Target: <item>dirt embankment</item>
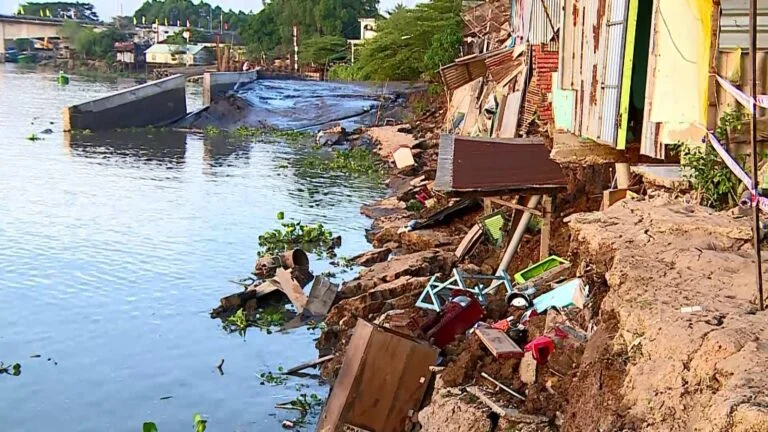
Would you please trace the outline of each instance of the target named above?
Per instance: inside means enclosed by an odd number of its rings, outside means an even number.
[[[755,313],[754,257],[750,243],[751,234],[748,219],[734,219],[730,215],[695,206],[688,206],[659,198],[642,202],[626,200],[602,213],[575,214],[570,221],[573,252],[605,276],[608,291],[602,303],[602,315],[616,316],[616,333],[606,344],[622,356],[606,360],[623,364],[627,377],[620,383],[617,404],[624,426],[631,422],[633,431],[768,431],[768,393],[764,371],[768,354],[768,348],[763,341],[768,335],[768,323],[765,312]],[[583,396],[570,400],[565,430],[594,430],[582,427],[587,420],[599,425],[616,423],[616,412],[589,402],[601,397],[605,383],[580,380]],[[681,307],[701,306],[702,312],[683,313]],[[589,368],[586,352],[581,369]]]

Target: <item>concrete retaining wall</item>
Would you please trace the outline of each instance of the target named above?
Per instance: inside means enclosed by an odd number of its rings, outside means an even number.
[[[181,75],[176,75],[130,88],[104,97],[64,108],[64,131],[89,129],[93,131],[135,127],[143,127],[167,123],[181,118],[187,114],[185,87],[185,77]]]
[[[233,89],[238,82],[250,82],[256,80],[258,76],[256,71],[251,71],[247,72],[205,72],[203,80],[203,101],[204,105],[209,105],[214,97],[222,95]]]

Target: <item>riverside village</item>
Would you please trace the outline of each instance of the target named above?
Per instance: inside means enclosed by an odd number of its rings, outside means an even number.
[[[135,0],[79,2],[0,1],[0,369],[0,431],[78,431],[557,432],[768,432],[768,316],[764,284],[768,238],[768,0],[209,0]]]

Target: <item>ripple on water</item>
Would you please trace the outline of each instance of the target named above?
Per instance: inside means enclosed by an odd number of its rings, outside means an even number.
[[[268,142],[219,139],[159,131],[64,138],[59,114],[64,106],[116,90],[116,85],[87,82],[74,76],[70,87],[56,87],[53,74],[25,74],[9,65],[0,65],[0,146],[3,156],[0,174],[0,278],[4,290],[0,310],[0,361],[21,361],[23,370],[21,377],[3,380],[0,396],[0,431],[76,430],[81,431],[133,431],[145,420],[155,420],[163,431],[187,430],[194,411],[210,415],[210,430],[281,430],[272,405],[296,397],[295,382],[312,383],[307,392],[326,392],[311,381],[291,380],[291,387],[259,386],[257,374],[296,364],[316,355],[312,339],[318,335],[301,328],[282,336],[249,331],[245,338],[227,334],[206,313],[235,286],[226,281],[247,274],[252,266],[259,234],[278,225],[275,216],[278,211],[305,222],[321,222],[345,239],[339,254],[348,255],[367,249],[362,230],[370,223],[359,214],[359,205],[381,195],[381,187],[372,182],[340,176],[303,176],[290,166],[303,149],[273,140]],[[33,144],[24,138],[48,127],[56,132]],[[214,368],[221,358],[226,359],[223,377]],[[316,271],[327,269],[327,262],[314,261]],[[279,412],[278,417],[286,418],[294,413]]]

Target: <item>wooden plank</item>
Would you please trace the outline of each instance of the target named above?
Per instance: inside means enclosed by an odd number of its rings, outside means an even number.
[[[320,358],[305,362],[289,369],[282,373],[288,375],[289,375],[318,365],[328,361],[334,358],[334,355],[329,355]]]
[[[481,401],[487,405],[491,410],[513,422],[534,424],[539,423],[545,423],[549,422],[549,418],[542,416],[522,414],[516,409],[504,408],[494,401],[481,389],[475,386],[468,386],[466,390],[477,397]]]
[[[486,198],[493,203],[504,206],[517,210],[519,210],[530,213],[537,216],[542,217],[544,216],[544,213],[538,210],[532,209],[522,205],[512,202],[504,200],[497,198]]]
[[[514,138],[516,135],[520,109],[522,101],[523,91],[515,91],[506,97],[506,105],[504,111],[504,116],[501,121],[501,126],[498,135],[499,137],[508,138]]]
[[[606,210],[617,202],[622,200],[626,198],[628,191],[627,189],[610,189],[603,192],[603,198],[601,206],[601,211]]]
[[[478,328],[474,331],[480,339],[493,355],[498,359],[505,359],[517,357],[522,357],[524,353],[503,331],[493,328]]]
[[[544,212],[542,219],[540,238],[540,260],[543,260],[549,256],[551,236],[552,212],[552,198],[548,195],[544,195],[542,198],[542,205]]]

